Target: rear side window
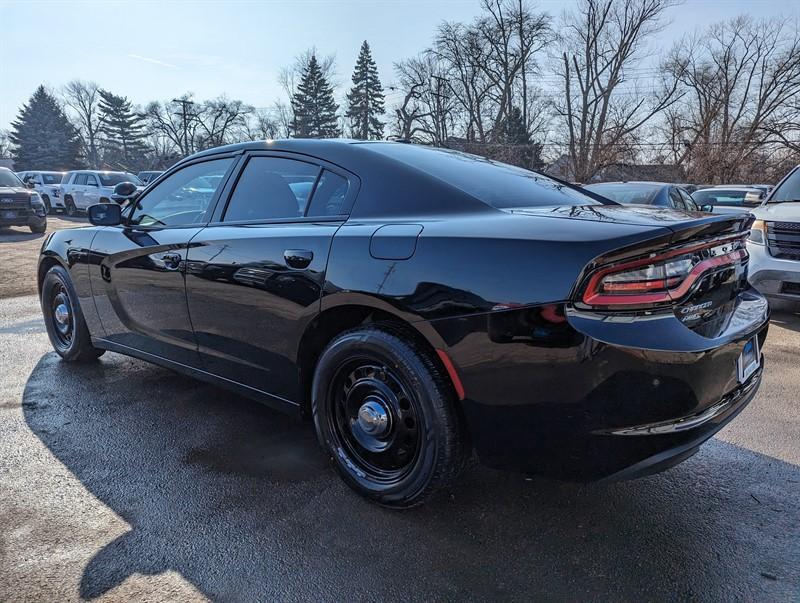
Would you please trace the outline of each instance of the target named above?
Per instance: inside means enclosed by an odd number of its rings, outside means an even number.
[[[320,171],[318,166],[297,160],[275,157],[251,157],[247,163],[236,185],[223,218],[224,222],[239,221],[262,221],[297,218],[302,217]]]
[[[337,216],[345,213],[344,204],[348,192],[349,184],[347,179],[327,170],[323,170],[313,194],[310,205],[307,212],[307,216],[314,217]]]

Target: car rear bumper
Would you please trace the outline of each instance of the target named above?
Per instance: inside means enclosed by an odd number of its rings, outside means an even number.
[[[761,381],[761,368],[740,384],[737,361],[746,343],[756,336],[762,345],[768,328],[768,308],[764,298],[751,289],[734,314],[726,332],[712,340],[698,336],[672,316],[642,317],[627,321],[588,320],[580,316],[569,316],[567,321],[550,325],[541,320],[540,308],[529,308],[460,319],[448,319],[432,323],[448,346],[447,351],[466,391],[462,406],[475,449],[483,463],[494,467],[575,480],[627,479],[665,469],[686,458],[730,420],[753,398]]]
[[[782,299],[800,302],[800,261],[772,257],[765,245],[748,244],[748,252],[750,256],[748,281],[765,296],[776,299]]]

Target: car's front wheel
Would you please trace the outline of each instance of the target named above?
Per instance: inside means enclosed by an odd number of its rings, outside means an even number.
[[[77,214],[77,208],[72,197],[66,195],[64,200],[65,208],[65,212],[68,216],[72,217]]]
[[[42,283],[41,296],[41,303],[46,329],[53,348],[65,361],[89,361],[98,358],[105,351],[94,347],[79,304],[78,298],[67,271],[61,266],[53,266],[48,270]]]
[[[389,327],[378,325],[354,329],[337,336],[323,352],[316,367],[312,389],[312,406],[315,425],[320,442],[332,456],[336,467],[346,482],[360,494],[383,505],[396,508],[407,508],[417,505],[452,482],[463,466],[467,447],[463,425],[456,408],[453,387],[428,350],[414,340]]]
[[[53,210],[50,199],[48,195],[42,195],[42,200],[45,206],[46,214],[50,214],[54,211]]]

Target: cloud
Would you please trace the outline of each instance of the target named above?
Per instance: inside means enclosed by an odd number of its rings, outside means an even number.
[[[156,59],[135,54],[128,54],[127,57],[131,58],[145,62],[170,68],[177,68],[177,66],[173,64],[162,61]]]

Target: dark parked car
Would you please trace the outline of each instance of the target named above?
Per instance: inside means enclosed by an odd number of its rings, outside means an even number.
[[[16,174],[7,168],[0,167],[0,228],[8,226],[28,226],[33,233],[44,233],[47,226],[47,209],[39,193],[28,188],[19,178]]]
[[[586,185],[585,188],[616,202],[627,205],[650,205],[658,207],[665,207],[693,211],[711,211],[711,206],[699,208],[688,191],[680,186],[673,184],[653,182],[606,182]]]
[[[411,507],[452,481],[473,451],[488,465],[582,480],[631,478],[662,470],[686,458],[749,403],[761,382],[761,349],[768,327],[768,302],[747,284],[746,238],[753,218],[621,205],[543,175],[464,154],[399,143],[293,140],[235,145],[202,152],[179,163],[143,193],[123,183],[115,191],[129,203],[92,206],[88,217],[97,226],[53,233],[41,252],[38,280],[46,327],[55,350],[66,360],[92,360],[109,350],[141,358],[231,389],[314,421],[318,436],[345,481],[359,493],[390,507]]]

